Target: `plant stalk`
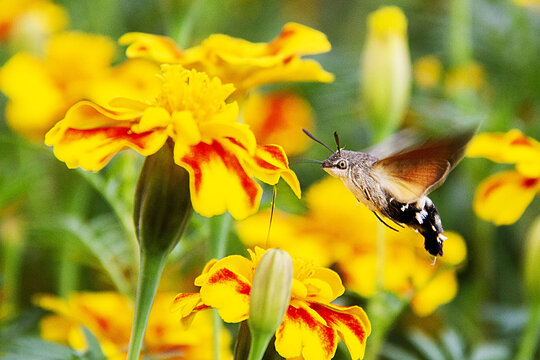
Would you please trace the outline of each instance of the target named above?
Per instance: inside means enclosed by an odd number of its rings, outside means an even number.
[[[540,304],[536,304],[530,307],[530,315],[529,320],[526,326],[518,352],[518,353],[515,359],[518,360],[533,360],[538,344],[540,340]]]

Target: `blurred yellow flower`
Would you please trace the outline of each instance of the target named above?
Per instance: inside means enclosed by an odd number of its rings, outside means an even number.
[[[67,12],[60,6],[48,0],[0,0],[0,42],[10,38],[23,42],[28,41],[32,43],[26,47],[32,49],[48,36],[56,32],[63,30],[67,25]]]
[[[336,263],[338,270],[342,273],[346,287],[365,297],[372,297],[377,292],[377,219],[367,208],[357,205],[356,199],[338,179],[326,178],[308,189],[305,196],[308,212],[304,215],[289,215],[279,211],[275,211],[271,232],[271,243],[295,255],[306,251],[315,256],[315,260],[325,265]],[[444,232],[448,238],[445,242],[445,255],[437,259],[437,263],[432,266],[432,259],[424,253],[422,236],[407,228],[396,232],[385,228],[385,254],[382,287],[400,296],[412,296],[412,307],[416,314],[422,316],[430,314],[439,306],[452,300],[457,292],[456,267],[466,258],[466,248],[462,237],[450,231]],[[260,227],[261,222],[268,221],[267,214],[258,214],[238,223],[238,236],[249,246],[265,243],[267,227]]]
[[[471,61],[458,67],[448,70],[445,75],[445,89],[447,94],[451,96],[455,96],[462,92],[471,91],[479,91],[484,84],[486,75],[483,67],[475,61]]]
[[[540,0],[513,0],[514,3],[520,6],[532,8],[530,9],[540,9]]]
[[[118,360],[125,359],[130,337],[133,315],[133,304],[126,296],[113,292],[82,292],[73,294],[66,300],[52,296],[40,296],[36,301],[39,306],[54,313],[43,318],[40,323],[41,337],[47,340],[66,344],[77,350],[83,351],[87,348],[86,339],[83,332],[83,327],[88,328],[97,338],[107,359],[112,360]],[[195,319],[189,330],[185,329],[176,317],[171,316],[171,303],[174,298],[174,294],[168,293],[158,293],[155,299],[149,319],[144,341],[143,354],[147,356],[154,356],[163,359],[170,359],[209,360],[213,359],[212,339],[213,335],[212,323],[209,314],[205,314]],[[232,359],[230,348],[230,335],[224,329],[221,334],[221,358],[226,359]]]
[[[534,139],[526,136],[520,131],[515,128],[505,133],[485,133],[477,135],[470,143],[467,152],[467,157],[483,157],[496,162],[515,164],[515,169],[495,174],[489,177],[479,185],[474,198],[473,207],[477,215],[482,219],[491,221],[498,225],[508,225],[517,221],[540,190],[540,143]]]
[[[415,82],[418,87],[425,89],[431,89],[436,87],[440,84],[442,69],[442,63],[436,56],[432,55],[428,55],[420,58],[415,61],[413,66],[414,76]]]
[[[159,82],[155,75],[159,70],[154,64],[140,60],[135,61],[131,60],[115,68],[110,67],[115,50],[114,43],[106,37],[75,32],[67,32],[53,36],[47,44],[46,54],[43,58],[22,52],[15,55],[0,69],[0,89],[9,99],[6,109],[6,121],[13,130],[32,140],[42,140],[46,132],[63,117],[68,108],[78,100],[87,99],[104,102],[121,95],[144,99],[157,93]]]
[[[286,153],[290,156],[297,155],[306,150],[309,145],[309,140],[301,130],[306,129],[312,133],[314,126],[314,119],[313,112],[308,102],[301,97],[291,92],[275,92],[267,94],[252,93],[244,103],[242,108],[244,117],[244,122],[249,125],[259,142],[267,144],[278,144],[282,146]]]
[[[395,6],[384,6],[368,15],[368,32],[362,58],[361,70],[362,82],[362,94],[369,118],[372,122],[378,137],[386,136],[398,126],[403,117],[409,102],[411,82],[411,66],[407,38],[407,20],[401,9]]]
[[[284,26],[281,34],[268,43],[255,43],[221,34],[215,34],[203,41],[201,45],[184,50],[177,46],[172,39],[163,36],[141,33],[127,33],[119,40],[120,44],[128,45],[126,53],[129,58],[148,58],[160,63],[167,63],[180,64],[187,68],[205,72],[212,76],[216,76],[226,83],[232,83],[240,94],[253,88],[270,83],[293,81],[312,81],[329,82],[333,81],[333,75],[325,71],[316,61],[309,59],[302,59],[301,56],[328,52],[332,48],[324,34],[308,27],[294,23],[289,23]]]
[[[282,148],[277,145],[257,145],[255,138],[248,126],[237,122],[238,107],[236,102],[225,102],[235,88],[230,84],[222,84],[217,77],[211,78],[204,73],[185,69],[179,65],[162,65],[162,85],[160,94],[153,101],[141,101],[125,98],[116,98],[110,102],[111,107],[104,107],[89,101],[81,101],[70,108],[66,115],[46,136],[45,143],[54,147],[55,156],[72,168],[80,167],[95,171],[102,169],[116,153],[129,147],[146,156],[156,153],[170,138],[174,143],[174,162],[189,171],[191,199],[195,211],[208,217],[229,211],[234,218],[244,218],[258,210],[262,189],[252,176],[272,185],[277,183],[282,176],[300,198],[300,186],[297,177],[288,166],[288,160]]]
[[[275,349],[283,357],[289,359],[331,359],[335,353],[339,338],[347,345],[352,359],[363,358],[366,340],[371,331],[370,323],[364,311],[358,306],[345,307],[329,303],[341,295],[345,290],[338,275],[332,270],[317,266],[308,261],[293,257],[293,279],[291,300],[284,318],[276,333]],[[205,309],[216,308],[223,321],[236,323],[247,319],[249,314],[250,294],[254,272],[261,257],[266,251],[257,247],[253,251],[249,251],[252,260],[237,255],[229,256],[220,260],[211,260],[205,267],[202,273],[195,281],[195,285],[202,287],[199,293],[179,293],[175,300],[176,306],[185,322],[191,321],[196,314]]]

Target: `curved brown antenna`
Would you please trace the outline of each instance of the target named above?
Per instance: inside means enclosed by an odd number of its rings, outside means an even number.
[[[309,132],[305,129],[302,129],[305,134],[313,140],[322,145],[332,152],[332,153],[336,152],[334,150],[324,143],[316,138]]]
[[[341,149],[340,148],[339,137],[337,133],[337,131],[335,131],[334,134],[334,138],[337,146],[337,150],[336,152],[341,155],[340,152]]]

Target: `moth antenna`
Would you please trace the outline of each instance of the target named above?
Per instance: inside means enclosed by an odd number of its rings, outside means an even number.
[[[341,155],[340,150],[341,150],[340,148],[339,137],[337,133],[337,131],[334,132],[334,137],[337,147],[337,153]]]
[[[316,138],[309,132],[305,129],[302,129],[305,134],[313,140],[322,145],[333,153],[335,152],[334,150],[324,143]]]
[[[275,203],[277,191],[277,187],[275,184],[273,187],[273,195],[271,205],[271,209],[269,225],[267,235],[265,248],[268,249],[269,247],[270,232],[272,224],[274,211],[275,207]]]

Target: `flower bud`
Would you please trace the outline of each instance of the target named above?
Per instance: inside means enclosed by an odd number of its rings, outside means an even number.
[[[146,158],[139,178],[135,195],[134,218],[137,236],[140,243],[141,251],[154,254],[169,252],[174,248],[183,232],[192,214],[189,186],[189,175],[187,171],[173,162],[173,155],[172,144],[166,143],[158,152]]]
[[[293,267],[292,260],[288,253],[279,249],[269,249],[261,258],[255,271],[250,296],[250,309],[248,322],[252,338],[250,353],[250,359],[254,359],[261,358],[271,338],[281,323],[288,308],[291,296],[291,292],[293,277]],[[253,353],[258,355],[252,357]]]
[[[532,304],[540,306],[540,217],[538,217],[532,226],[528,235],[525,245],[524,273],[525,287],[529,300]]]
[[[409,102],[412,72],[407,40],[407,19],[401,10],[394,6],[383,7],[368,16],[368,32],[362,60],[362,81],[364,101],[368,115],[373,124],[377,138],[383,138],[390,134],[399,124],[403,117]]]

